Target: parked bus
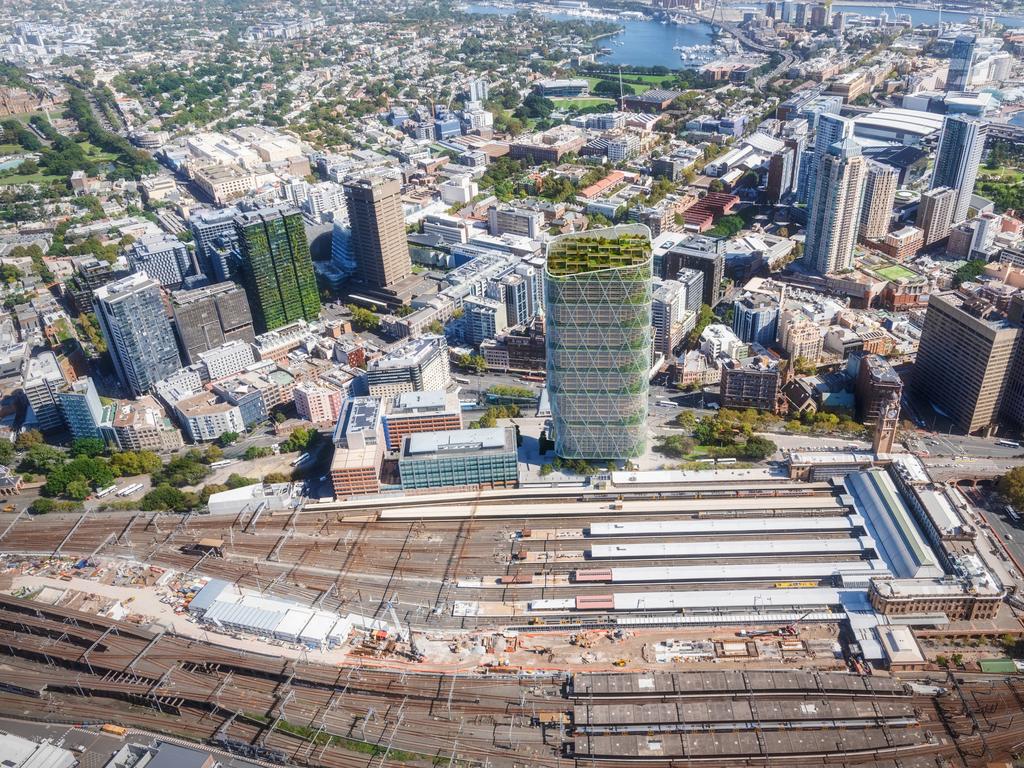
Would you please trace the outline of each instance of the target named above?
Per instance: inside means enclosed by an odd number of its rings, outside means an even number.
[[[115,495],[119,497],[125,497],[130,495],[140,490],[144,487],[142,483],[135,483],[137,484],[132,484],[118,491]]]
[[[453,375],[452,378],[455,382],[462,384],[470,384],[470,380],[465,377],[457,376]]]
[[[97,491],[94,498],[102,498],[108,495],[113,492],[117,489],[117,485],[115,484]]]
[[[1001,439],[996,441],[996,445],[1014,448],[1020,448],[1021,446],[1020,442],[1009,440]]]
[[[223,459],[225,460],[216,461],[210,464],[210,469],[216,469],[222,467],[228,466],[234,464],[238,460],[232,459]]]
[[[304,453],[291,462],[291,467],[296,467],[306,461],[309,457],[309,453]]]
[[[546,374],[542,372],[538,373],[534,373],[530,372],[532,373],[525,374],[520,377],[522,381],[533,382],[538,382],[542,383],[546,381]]]

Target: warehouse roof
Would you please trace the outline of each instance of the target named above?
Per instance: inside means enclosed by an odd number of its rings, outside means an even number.
[[[591,537],[620,535],[629,536],[680,534],[727,534],[746,533],[757,534],[773,532],[842,531],[863,527],[865,521],[858,515],[844,516],[707,519],[692,519],[634,522],[594,522],[589,525],[588,533]]]
[[[889,576],[889,571],[880,560],[835,563],[821,562],[801,563],[797,562],[686,566],[643,566],[610,568],[612,583],[661,581],[672,582],[753,581],[780,581],[827,578],[845,574],[869,574],[880,577]]]
[[[867,549],[874,549],[874,542],[865,537],[861,539],[781,539],[769,540],[761,539],[701,541],[697,542],[665,542],[657,543],[592,545],[589,556],[593,559],[649,558],[656,559],[679,557],[775,556],[789,554],[805,555],[818,554],[858,554]]]

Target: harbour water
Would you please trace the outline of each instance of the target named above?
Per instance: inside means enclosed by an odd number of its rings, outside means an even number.
[[[686,67],[675,48],[710,44],[713,39],[712,28],[706,24],[671,25],[652,19],[640,20],[615,18],[615,22],[623,28],[621,32],[602,39],[602,47],[610,49],[610,53],[600,56],[601,63],[650,67],[663,66],[673,70]],[[836,3],[832,10],[868,16],[879,16],[884,13],[891,19],[898,15],[909,15],[914,24],[935,24],[939,19],[939,11],[893,5]],[[517,10],[508,6],[496,6],[483,3],[471,3],[464,6],[464,10],[469,13],[509,15]],[[942,11],[942,20],[949,23],[968,22],[972,15],[966,12]],[[1024,19],[1012,16],[994,16],[996,21],[1008,27],[1024,27]],[[580,16],[553,12],[546,15],[555,20],[578,20]],[[764,7],[764,2],[749,2],[735,7]]]
[[[693,24],[678,26],[651,20],[616,19],[615,22],[623,28],[621,32],[602,39],[600,44],[612,52],[600,57],[601,63],[650,67],[663,66],[672,69],[681,69],[684,65],[675,46],[685,47],[711,44],[713,39],[711,26],[704,24]],[[469,13],[510,14],[515,12],[513,8],[479,4],[467,4],[464,9]],[[564,14],[551,13],[546,15],[555,20],[577,20],[581,17]]]

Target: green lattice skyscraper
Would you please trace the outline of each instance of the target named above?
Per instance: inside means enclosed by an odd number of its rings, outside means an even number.
[[[547,380],[554,425],[557,456],[590,460],[618,460],[636,457],[644,452],[647,430],[649,374],[652,355],[652,255],[649,229],[642,225],[625,225],[557,237],[549,246],[545,274]]]
[[[271,330],[301,319],[314,320],[319,317],[321,305],[301,213],[294,208],[284,207],[271,207],[241,214],[235,218],[248,297],[259,332]]]

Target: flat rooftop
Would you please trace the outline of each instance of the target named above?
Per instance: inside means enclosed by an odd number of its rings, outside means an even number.
[[[394,397],[387,403],[386,412],[387,416],[391,418],[410,417],[443,413],[454,408],[454,412],[460,412],[457,393],[447,393],[442,390],[428,390],[402,393]]]
[[[514,430],[503,427],[418,433],[405,437],[402,451],[402,459],[413,459],[445,454],[506,451],[516,451]]]

